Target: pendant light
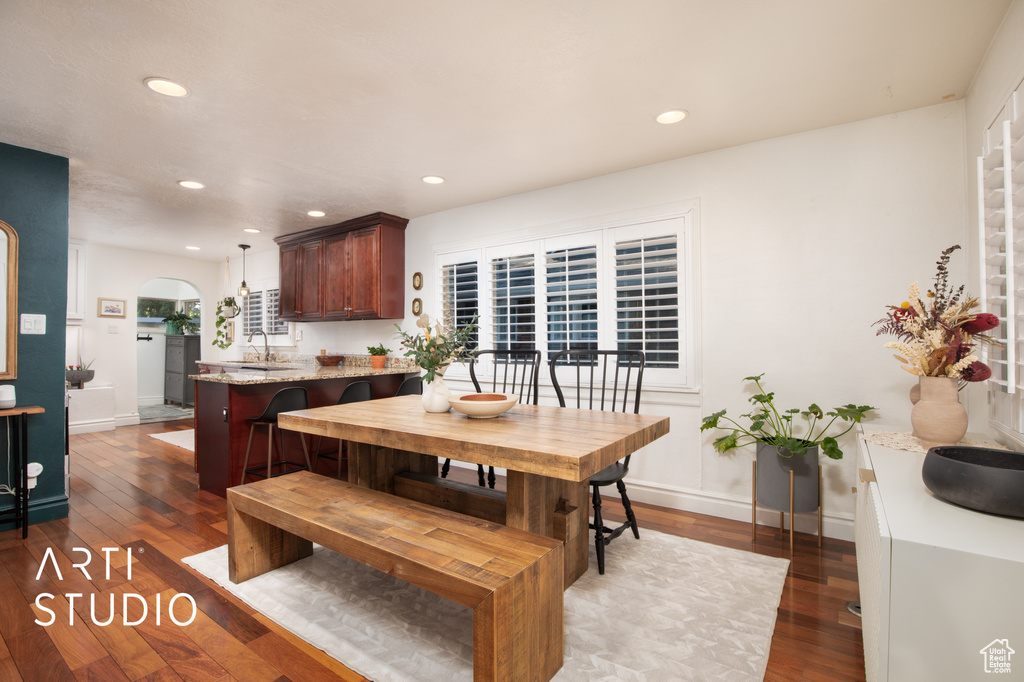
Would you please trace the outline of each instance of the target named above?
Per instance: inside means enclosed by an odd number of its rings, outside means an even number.
[[[242,249],[243,269],[243,278],[240,286],[238,290],[238,296],[243,297],[249,296],[250,290],[245,281],[245,251],[251,247],[247,244],[238,244],[239,248]]]

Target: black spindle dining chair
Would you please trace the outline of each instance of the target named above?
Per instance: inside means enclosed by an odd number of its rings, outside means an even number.
[[[476,352],[470,361],[469,367],[470,377],[477,393],[498,392],[517,395],[521,404],[538,404],[539,370],[541,359],[541,352],[534,350],[484,350]],[[484,467],[478,463],[478,481],[480,486],[494,488],[496,480],[494,468],[489,467],[485,481]],[[450,469],[450,459],[446,459],[441,470],[441,478],[446,478]]]
[[[336,404],[339,405],[372,400],[372,384],[368,381],[356,381],[347,385],[343,390]],[[337,450],[333,450],[321,452],[320,448],[322,437],[318,437],[313,459],[313,471],[317,471],[317,465],[320,458],[337,461],[337,477],[342,478],[342,463],[348,459],[345,444],[339,440]]]
[[[560,406],[611,411],[639,413],[645,355],[640,351],[621,351],[569,349],[556,353],[550,360],[550,375]],[[594,529],[599,575],[605,572],[605,546],[618,536],[628,527],[639,540],[639,531],[623,480],[628,472],[630,454],[623,459],[589,477],[593,493],[594,521],[589,527]],[[613,529],[604,526],[602,518],[600,488],[614,483],[618,489],[627,519],[625,523]]]

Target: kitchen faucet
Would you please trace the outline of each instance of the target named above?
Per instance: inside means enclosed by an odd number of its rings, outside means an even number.
[[[264,345],[263,362],[269,362],[270,360],[269,345],[268,338],[265,332],[261,329],[257,329],[251,332],[247,340],[248,342],[252,341],[254,335],[258,333],[263,335],[264,341]]]

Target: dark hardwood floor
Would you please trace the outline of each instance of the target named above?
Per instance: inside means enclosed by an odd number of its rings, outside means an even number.
[[[192,428],[191,420],[151,424],[71,437],[71,506],[69,518],[30,526],[28,540],[17,530],[0,532],[0,680],[60,681],[65,680],[215,680],[268,681],[363,680],[340,663],[302,641],[181,564],[180,559],[226,543],[225,500],[197,490],[192,453],[149,437],[151,433]],[[774,634],[766,681],[865,680],[859,619],[846,611],[846,603],[859,597],[853,543],[827,539],[819,550],[814,537],[798,534],[793,554],[778,529],[758,527],[758,540],[752,547],[749,524],[640,504],[635,505],[641,527],[792,560]],[[193,596],[199,613],[188,627],[167,627],[168,604],[177,592]],[[149,616],[137,626],[122,625],[123,599],[127,599],[130,618],[141,616],[141,601],[124,594],[139,595],[147,601]],[[54,613],[52,626],[42,627],[33,621],[49,621],[50,614],[33,603],[43,591],[56,596],[40,603]],[[90,548],[89,579],[71,564],[84,562],[84,555],[73,548]],[[49,558],[45,572],[35,578],[50,549],[62,575],[59,579]],[[108,617],[110,596],[116,598],[115,617],[111,625],[97,625]],[[179,598],[173,613],[182,620],[192,612]],[[604,509],[612,520],[622,517],[609,496]],[[122,548],[109,554],[111,569],[107,575],[102,548]],[[460,469],[458,476],[474,482],[476,472]],[[69,597],[74,600],[74,625],[69,625]],[[625,535],[609,548],[611,562],[615,545],[631,541]],[[88,597],[98,595],[95,616]],[[154,624],[158,606],[164,625]],[[133,558],[129,580],[127,549]]]

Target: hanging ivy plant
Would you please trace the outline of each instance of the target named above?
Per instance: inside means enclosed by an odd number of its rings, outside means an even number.
[[[228,296],[218,302],[216,310],[216,336],[213,342],[214,345],[222,349],[228,348],[232,342],[227,336],[227,320],[236,317],[240,312],[240,308],[237,304],[234,297]]]

